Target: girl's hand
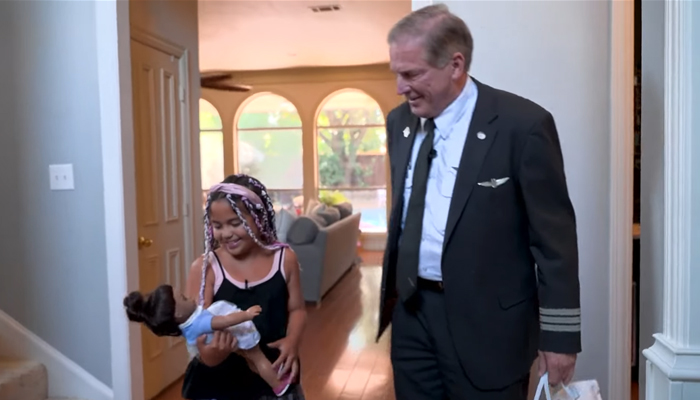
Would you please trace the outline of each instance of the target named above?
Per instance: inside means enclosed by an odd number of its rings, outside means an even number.
[[[212,341],[208,344],[205,343],[206,335],[201,335],[197,340],[197,345],[202,363],[210,367],[214,367],[222,362],[233,352],[238,351],[237,340],[229,331],[215,331],[213,335]]]
[[[275,348],[280,350],[280,355],[276,361],[272,365],[273,370],[278,371],[278,377],[281,377],[289,372],[290,374],[290,380],[293,381],[296,379],[298,372],[298,345],[288,338],[284,338],[269,344],[268,347]]]

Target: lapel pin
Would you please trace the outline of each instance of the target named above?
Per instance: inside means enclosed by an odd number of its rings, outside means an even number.
[[[411,128],[407,127],[403,130],[403,135],[404,137],[408,137],[410,134],[410,129]]]
[[[486,136],[483,132],[478,132],[477,134],[477,138],[481,140],[483,140],[487,137]]]

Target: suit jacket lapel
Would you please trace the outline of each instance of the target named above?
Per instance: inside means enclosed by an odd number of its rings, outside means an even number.
[[[393,159],[392,164],[395,169],[391,178],[393,182],[392,189],[392,208],[389,223],[387,247],[390,251],[394,249],[398,242],[401,226],[404,193],[406,173],[416,134],[418,130],[420,119],[411,113],[406,103],[405,112],[399,120],[392,128],[394,132],[388,132],[388,134],[393,135],[393,148],[390,155]],[[409,130],[409,135],[405,136],[404,131],[407,127]]]
[[[446,247],[475,185],[484,160],[498,133],[494,122],[497,118],[497,111],[494,97],[491,88],[480,83],[472,78],[477,85],[478,95],[477,101],[469,127],[467,137],[459,165],[448,216],[443,245],[443,249]]]
[[[395,268],[394,264],[395,252],[400,234],[406,173],[415,138],[418,128],[419,118],[412,114],[406,103],[405,110],[395,123],[390,126],[391,131],[386,133],[392,137],[392,144],[390,151],[392,170],[392,209],[389,224],[387,245],[383,263],[384,269],[382,277],[382,295],[380,307],[380,324],[377,337],[377,341],[390,323],[393,309],[396,301],[395,288],[395,272],[391,272]],[[403,134],[407,127],[409,132],[407,136]]]
[[[420,125],[420,119],[409,111],[403,121],[398,122],[396,128],[398,135],[394,140],[396,144],[395,157],[396,172],[398,181],[394,182],[396,190],[393,191],[393,199],[392,204],[395,209],[403,199],[403,193],[405,186],[405,180],[407,169],[416,135]],[[410,130],[408,136],[403,135],[406,129]]]

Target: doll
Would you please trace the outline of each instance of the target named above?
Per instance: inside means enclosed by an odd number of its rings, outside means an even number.
[[[291,382],[288,374],[279,378],[271,363],[259,347],[260,335],[252,321],[262,310],[260,306],[253,306],[244,311],[232,303],[224,301],[215,302],[205,309],[181,294],[175,294],[171,285],[161,285],[152,292],[144,296],[139,292],[132,292],[124,300],[127,316],[131,321],[144,323],[156,336],[184,336],[189,353],[193,357],[198,355],[196,340],[202,335],[207,335],[207,342],[211,341],[213,331],[228,329],[237,340],[239,349],[253,370],[265,380],[277,396],[283,395],[287,390]]]

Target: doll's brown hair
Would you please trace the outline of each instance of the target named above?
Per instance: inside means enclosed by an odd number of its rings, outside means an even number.
[[[145,296],[141,293],[137,291],[132,292],[124,299],[123,303],[129,320],[136,322],[143,322],[156,336],[178,336],[182,334],[178,324],[175,319],[175,315],[176,303],[172,286],[168,285],[161,285],[153,291]]]

